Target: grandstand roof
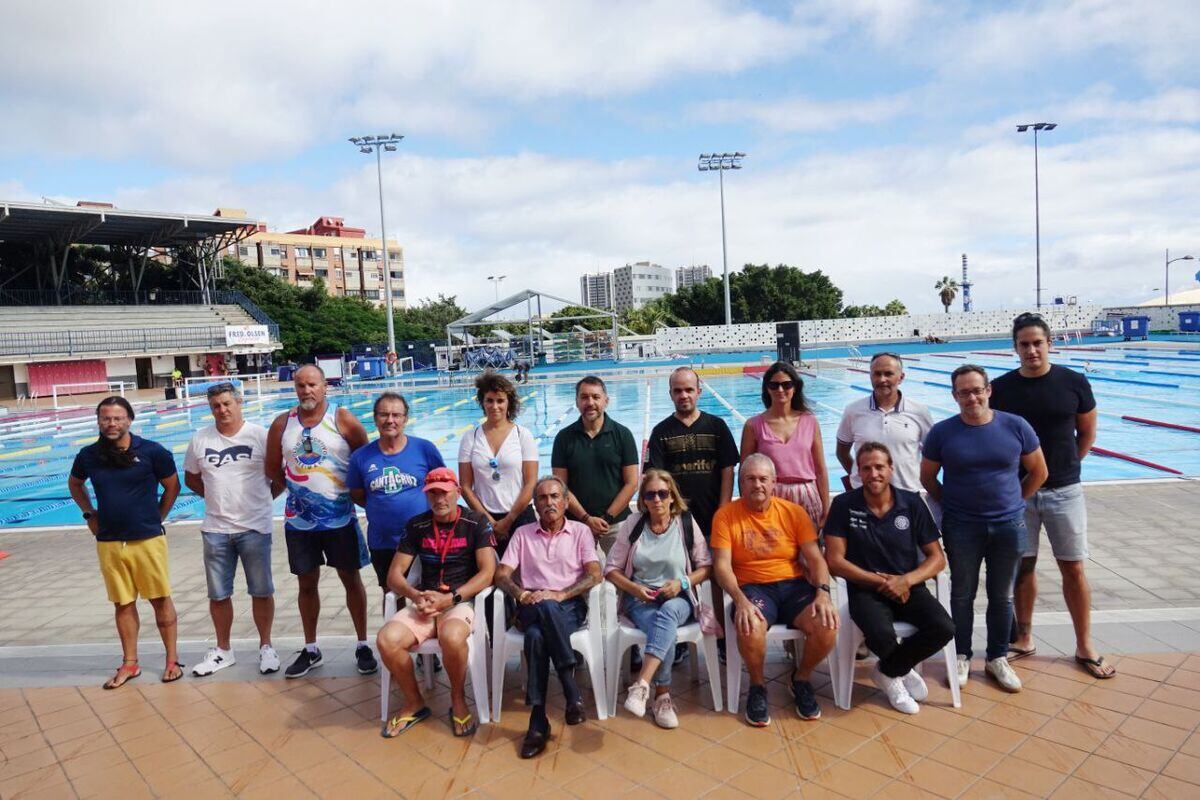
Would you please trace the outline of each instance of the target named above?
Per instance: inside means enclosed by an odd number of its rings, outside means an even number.
[[[174,214],[122,210],[92,205],[66,206],[0,201],[0,242],[28,242],[51,241],[61,244],[122,245],[148,247],[173,247],[201,242],[212,238],[234,236],[243,232],[248,235],[258,223],[254,220],[204,215]]]

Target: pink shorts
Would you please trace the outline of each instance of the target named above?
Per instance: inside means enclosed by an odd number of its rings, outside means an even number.
[[[462,620],[471,630],[473,623],[474,611],[472,602],[465,602],[457,604],[435,616],[429,616],[419,613],[411,605],[400,609],[390,620],[404,625],[415,637],[417,646],[438,635],[442,626],[449,620]]]

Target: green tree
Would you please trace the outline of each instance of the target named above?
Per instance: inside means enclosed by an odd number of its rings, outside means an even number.
[[[899,299],[892,299],[884,308],[873,304],[863,305],[848,305],[843,310],[841,316],[847,318],[897,316],[905,315],[908,313],[904,304]]]
[[[747,264],[742,271],[731,275],[730,291],[732,312],[736,322],[760,322],[780,320],[803,320],[839,317],[842,307],[842,292],[820,269],[809,272],[782,264],[775,266]],[[723,280],[715,278],[663,298],[673,315],[694,325],[720,324],[724,322]]]
[[[954,279],[944,275],[941,280],[936,283],[934,289],[938,292],[940,300],[944,307],[945,312],[949,313],[950,307],[954,300],[957,294],[959,286],[958,282]]]
[[[447,325],[467,315],[467,310],[458,305],[456,296],[447,297],[439,293],[436,299],[424,299],[417,306],[408,308],[399,315],[410,328],[412,334],[402,337],[397,330],[397,338],[444,339]]]
[[[611,318],[604,316],[598,316],[588,319],[553,321],[565,317],[576,317],[597,314],[593,309],[576,305],[569,305],[550,314],[549,320],[541,327],[551,333],[564,333],[572,330],[574,326],[578,325],[592,331],[599,330],[610,330],[612,326]]]
[[[651,301],[639,308],[627,310],[621,314],[619,320],[622,325],[636,333],[645,335],[652,334],[660,327],[666,326],[675,327],[688,327],[687,321],[674,314],[667,302],[667,297],[661,297]]]
[[[892,299],[884,308],[884,316],[903,316],[909,313],[905,305],[898,299]]]

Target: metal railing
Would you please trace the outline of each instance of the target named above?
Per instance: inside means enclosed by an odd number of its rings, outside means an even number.
[[[215,351],[224,351],[229,349],[226,343],[225,326],[197,326],[172,328],[136,328],[5,333],[0,339],[0,356],[21,356],[66,355],[132,352],[169,352],[173,350],[206,348]],[[278,326],[269,326],[272,341],[278,341]]]

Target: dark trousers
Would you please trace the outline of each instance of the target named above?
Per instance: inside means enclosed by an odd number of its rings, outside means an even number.
[[[918,664],[941,650],[954,636],[955,630],[952,618],[925,585],[913,586],[906,603],[898,603],[872,590],[850,584],[848,598],[851,618],[863,633],[869,649],[879,657],[878,668],[887,677],[900,677],[907,674]],[[917,628],[918,632],[899,642],[892,624],[897,621],[907,623]]]
[[[549,680],[549,669],[551,662],[560,676],[569,673],[577,665],[570,639],[571,634],[582,627],[586,619],[587,607],[583,598],[577,597],[560,603],[552,600],[517,606],[517,624],[524,634],[524,652],[529,672],[526,699],[528,705],[545,705]]]
[[[494,603],[500,598],[504,604],[505,614],[505,627],[510,627],[515,618],[516,602],[504,592],[497,590],[488,596],[485,600],[485,608],[486,624],[488,628],[489,638],[494,641],[495,633],[493,626]],[[497,563],[504,554],[512,533],[518,528],[527,524],[538,521],[532,507],[526,507],[517,518],[509,530],[509,536],[496,540],[496,548]],[[497,512],[489,511],[493,518],[499,519],[505,516],[508,512]]]

